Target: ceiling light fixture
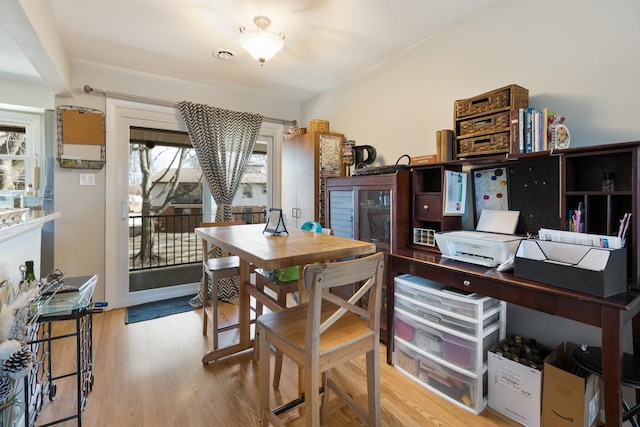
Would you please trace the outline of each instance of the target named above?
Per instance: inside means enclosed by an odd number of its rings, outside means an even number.
[[[269,18],[262,16],[256,16],[253,20],[258,29],[250,30],[246,30],[241,25],[240,29],[241,35],[239,39],[240,44],[253,58],[257,60],[263,65],[265,61],[270,59],[284,47],[284,33],[276,34],[267,30],[271,22]]]

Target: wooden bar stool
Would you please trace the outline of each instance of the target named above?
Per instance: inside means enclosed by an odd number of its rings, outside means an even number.
[[[261,425],[266,427],[270,422],[276,425],[283,425],[278,415],[296,407],[299,403],[305,405],[306,425],[316,427],[327,419],[329,402],[329,390],[333,391],[348,404],[368,426],[379,426],[381,421],[379,363],[379,337],[381,294],[384,266],[384,254],[377,253],[370,256],[348,261],[307,265],[304,270],[305,285],[309,292],[309,302],[281,311],[264,314],[258,318],[259,354],[259,394]],[[270,348],[272,344],[304,369],[304,398],[300,398],[279,408],[270,408]],[[361,408],[344,388],[330,378],[331,369],[362,354],[366,354],[366,374],[368,394],[368,411]],[[346,300],[330,292],[331,288],[361,282],[357,291]],[[323,394],[321,404],[319,391]]]
[[[222,256],[221,250],[215,246],[209,246],[208,242],[203,239],[202,244],[203,288],[202,290],[203,310],[203,335],[207,335],[208,328],[208,324],[212,322],[213,340],[213,349],[218,349],[219,333],[239,327],[237,323],[220,328],[218,324],[218,281],[224,278],[237,277],[239,274],[239,266],[240,262],[239,257],[234,255],[226,256]],[[199,227],[213,227],[239,225],[244,224],[244,221],[234,221],[230,222],[213,222],[201,223]],[[211,300],[209,299],[208,290],[211,283],[212,293]]]

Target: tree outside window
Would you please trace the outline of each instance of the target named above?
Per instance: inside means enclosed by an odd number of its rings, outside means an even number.
[[[24,127],[4,125],[0,124],[0,190],[26,190],[26,166],[29,160],[27,146],[26,131]]]

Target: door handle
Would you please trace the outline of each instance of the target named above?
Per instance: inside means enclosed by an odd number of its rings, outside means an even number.
[[[124,220],[128,219],[129,209],[128,202],[124,201],[121,201],[121,219]]]

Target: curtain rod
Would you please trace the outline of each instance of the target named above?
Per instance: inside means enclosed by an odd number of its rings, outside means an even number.
[[[84,85],[84,92],[89,94],[93,92],[100,93],[106,96],[112,96],[127,99],[131,99],[149,102],[151,103],[173,107],[177,107],[177,102],[173,102],[159,99],[123,93],[94,88],[89,85]],[[294,126],[297,124],[297,120],[287,120],[268,117],[263,117],[263,120],[274,123],[280,123],[284,125],[290,125]]]

